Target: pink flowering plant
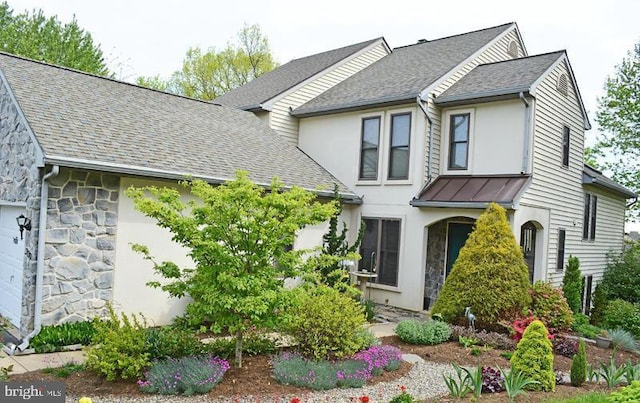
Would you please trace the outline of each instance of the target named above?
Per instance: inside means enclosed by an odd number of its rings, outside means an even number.
[[[195,356],[191,357],[184,357],[176,359],[170,358],[166,360],[155,362],[145,374],[145,380],[138,380],[138,384],[143,392],[170,395],[182,394],[187,396],[206,393],[212,389],[222,380],[225,373],[230,367],[229,363],[225,360],[211,356]]]

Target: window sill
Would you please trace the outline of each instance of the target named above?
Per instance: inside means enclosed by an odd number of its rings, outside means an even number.
[[[411,180],[405,179],[400,179],[396,180],[392,179],[386,179],[383,184],[386,185],[392,185],[390,186],[399,185],[411,185],[413,184]]]
[[[399,293],[401,293],[400,287],[396,286],[392,286],[383,284],[373,283],[369,282],[367,286],[369,287],[367,288],[377,289],[381,290],[394,292]]]
[[[355,184],[357,186],[379,186],[383,183],[379,180],[366,180],[368,181],[362,180],[357,180]]]

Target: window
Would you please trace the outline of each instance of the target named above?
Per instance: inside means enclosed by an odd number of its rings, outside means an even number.
[[[364,270],[375,271],[379,276],[374,280],[380,284],[397,286],[400,239],[400,220],[375,218],[363,218],[365,229],[359,252],[362,257],[359,264],[359,269]]]
[[[470,114],[459,114],[450,116],[449,136],[450,140],[449,159],[449,169],[463,170],[467,169],[468,157],[469,131]]]
[[[596,223],[597,205],[597,196],[587,193],[584,198],[583,230],[583,240],[595,240]]]
[[[562,272],[564,267],[565,247],[566,234],[566,230],[562,229],[559,229],[558,234],[558,242],[557,255],[556,270]]]
[[[570,131],[569,127],[565,126],[563,128],[562,152],[562,163],[564,167],[568,167],[569,166],[569,162],[570,140]]]
[[[411,113],[391,115],[390,151],[389,154],[389,166],[388,179],[408,179],[409,163],[410,138],[411,122]]]
[[[362,180],[373,180],[377,179],[378,165],[379,134],[380,132],[380,116],[362,119],[361,151],[360,160],[360,167],[359,178]]]

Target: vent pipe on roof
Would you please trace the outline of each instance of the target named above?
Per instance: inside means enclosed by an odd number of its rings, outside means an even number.
[[[428,40],[426,39],[418,39],[417,42],[419,44],[428,42]]]

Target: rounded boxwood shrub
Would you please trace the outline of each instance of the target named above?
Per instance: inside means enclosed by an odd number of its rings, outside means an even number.
[[[444,322],[432,320],[424,322],[421,322],[413,320],[403,320],[396,325],[395,332],[402,341],[412,344],[427,345],[433,345],[442,343],[449,340],[452,331],[449,325]]]
[[[298,344],[298,348],[304,355],[318,359],[333,359],[352,355],[363,348],[368,342],[370,338],[362,332],[362,328],[366,321],[362,305],[349,296],[333,288],[323,285],[295,290],[295,296],[296,300],[289,312],[289,316],[284,327],[285,332],[292,336]]]
[[[570,330],[574,320],[573,313],[566,300],[561,289],[555,288],[548,282],[537,281],[533,286],[530,292],[532,300],[531,309],[534,316],[542,321],[548,327],[552,328],[557,331],[565,331]]]
[[[533,384],[528,385],[527,389],[534,390],[553,391],[555,388],[555,375],[553,365],[553,349],[551,341],[548,338],[548,332],[542,321],[534,320],[526,329],[515,351],[510,360],[511,371],[520,371],[526,376],[538,382]]]
[[[528,269],[520,248],[515,239],[508,222],[505,209],[495,203],[491,203],[487,209],[476,221],[475,229],[469,236],[441,290],[432,310],[432,314],[441,314],[444,320],[450,323],[462,324],[465,307],[471,307],[476,319],[476,327],[492,329],[498,327],[500,322],[505,320],[509,322],[518,317],[530,306],[531,298],[528,291],[530,287]]]

